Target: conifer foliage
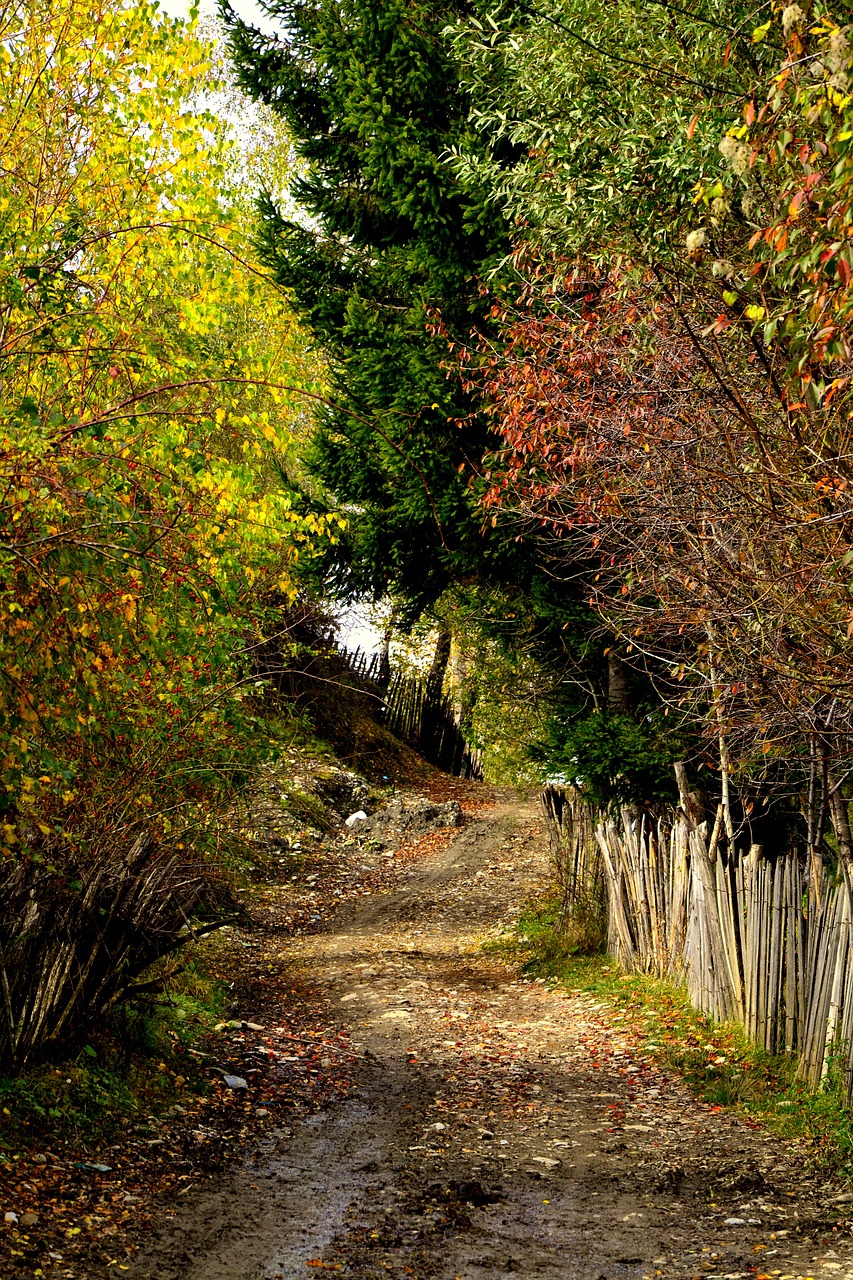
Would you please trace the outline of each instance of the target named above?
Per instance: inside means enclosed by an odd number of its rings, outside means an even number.
[[[268,6],[284,33],[273,38],[247,26],[226,8],[235,63],[243,88],[281,113],[292,131],[302,166],[293,193],[302,212],[299,220],[287,219],[268,196],[262,200],[262,255],[329,356],[336,407],[323,412],[314,443],[310,466],[338,502],[351,509],[351,538],[341,544],[332,575],[344,589],[380,592],[390,587],[419,607],[437,597],[452,576],[471,568],[471,536],[482,523],[471,498],[466,460],[479,460],[489,439],[455,378],[444,369],[445,344],[428,329],[431,312],[438,308],[450,333],[465,336],[481,312],[475,275],[506,248],[503,217],[473,185],[462,187],[444,160],[451,147],[477,145],[467,120],[470,107],[440,34],[456,14],[453,5],[419,0],[311,0],[307,3],[284,0]]]

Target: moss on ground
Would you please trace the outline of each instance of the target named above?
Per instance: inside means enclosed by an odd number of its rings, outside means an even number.
[[[192,1047],[210,1032],[222,1016],[225,993],[198,965],[192,964],[168,982],[164,991],[146,1002],[118,1009],[75,1055],[35,1066],[20,1076],[0,1078],[0,1160],[8,1151],[53,1144],[59,1140],[92,1143],[108,1141],[127,1126],[209,1093],[212,1081]]]

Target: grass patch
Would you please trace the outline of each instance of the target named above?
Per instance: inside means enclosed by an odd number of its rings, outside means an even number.
[[[74,1056],[40,1065],[17,1077],[0,1077],[0,1160],[12,1150],[61,1144],[81,1145],[105,1143],[130,1124],[161,1113],[176,1104],[187,1106],[210,1091],[211,1078],[191,1051],[195,1043],[211,1031],[223,1014],[224,991],[194,963],[170,981],[165,992],[145,1002],[120,1008]]]
[[[529,907],[520,915],[514,933],[487,945],[510,959],[526,974],[544,982],[589,994],[611,1005],[623,1029],[634,1038],[637,1048],[682,1075],[699,1097],[712,1104],[736,1110],[744,1120],[760,1123],[783,1137],[806,1140],[813,1155],[831,1168],[853,1179],[853,1114],[844,1103],[839,1072],[833,1067],[824,1088],[812,1093],[796,1075],[796,1060],[787,1055],[770,1055],[749,1042],[743,1029],[735,1023],[715,1024],[691,1007],[683,986],[641,974],[625,974],[608,956],[578,956],[557,929],[558,903],[548,900]]]

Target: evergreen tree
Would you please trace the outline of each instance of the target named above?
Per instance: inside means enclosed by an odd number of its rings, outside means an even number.
[[[412,0],[276,0],[266,6],[287,35],[272,39],[224,11],[240,85],[286,119],[302,163],[294,194],[305,218],[287,219],[268,195],[261,199],[261,248],[265,260],[330,358],[333,407],[319,415],[308,466],[348,512],[350,530],[330,567],[332,583],[347,595],[392,592],[408,601],[413,615],[440,595],[450,582],[474,571],[487,572],[499,551],[480,535],[482,520],[472,496],[470,462],[477,463],[489,446],[488,430],[474,419],[457,375],[447,376],[446,341],[429,330],[434,311],[452,336],[466,341],[473,324],[483,324],[476,276],[508,247],[502,216],[477,193],[461,187],[444,159],[451,147],[475,145],[467,122],[469,107],[441,33],[460,12],[452,3]]]
[[[534,536],[518,541],[519,526],[486,523],[471,481],[473,467],[498,443],[462,386],[462,374],[448,369],[447,334],[463,345],[489,325],[479,281],[509,250],[509,227],[469,167],[462,180],[447,159],[453,149],[471,156],[488,144],[468,123],[472,108],[443,34],[462,14],[465,0],[270,0],[264,7],[278,19],[283,35],[271,38],[224,9],[240,86],[283,116],[301,161],[293,192],[302,215],[288,219],[268,195],[261,199],[260,245],[264,259],[329,357],[334,407],[319,414],[307,463],[348,515],[349,531],[325,561],[326,581],[346,596],[392,593],[412,620],[453,585],[496,587],[499,613],[528,618],[515,640],[524,649],[532,647],[553,676],[553,716],[543,754],[558,766],[591,775],[619,771],[627,734],[610,732],[611,752],[603,747],[597,707],[607,703],[608,665],[579,581],[556,579]],[[517,160],[510,143],[488,141],[489,164]],[[430,331],[434,315],[442,317],[442,337]],[[621,706],[617,713],[629,723],[632,713]],[[633,755],[643,757],[643,747],[632,741]]]

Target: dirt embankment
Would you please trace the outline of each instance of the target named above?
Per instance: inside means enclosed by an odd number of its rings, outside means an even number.
[[[314,987],[341,1027],[352,1084],[348,1097],[290,1128],[270,1111],[247,1158],[161,1213],[157,1229],[126,1273],[138,1280],[296,1280],[327,1270],[354,1276],[418,1280],[517,1276],[615,1280],[621,1277],[853,1277],[843,1188],[817,1183],[796,1149],[693,1099],[684,1086],[633,1052],[612,1014],[583,994],[547,991],[480,950],[482,939],[508,922],[547,879],[546,843],[534,805],[504,803],[433,843],[433,855],[406,860],[368,895],[352,895],[309,937],[267,934],[265,956]]]

